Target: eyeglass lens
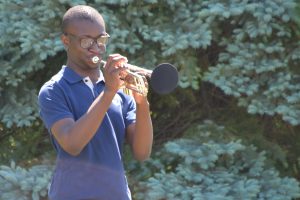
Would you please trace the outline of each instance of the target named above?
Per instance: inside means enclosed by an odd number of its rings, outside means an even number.
[[[100,47],[105,46],[108,42],[108,38],[110,38],[106,36],[102,36],[100,37],[95,40],[92,38],[82,38],[81,41],[81,47],[84,48],[90,48],[94,43],[95,42],[97,43],[98,47]]]

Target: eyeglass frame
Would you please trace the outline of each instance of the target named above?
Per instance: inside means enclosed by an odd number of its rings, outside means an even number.
[[[98,47],[104,46],[105,48],[109,40],[110,36],[108,33],[103,34],[105,35],[100,35],[99,37],[95,38],[87,36],[80,36],[70,33],[64,32],[66,33],[62,33],[66,36],[71,36],[80,40],[80,46],[84,49],[88,49],[90,48],[96,43]],[[84,46],[82,40],[85,39],[92,39],[92,42],[89,43],[89,46]],[[104,44],[102,41],[99,43],[98,39],[102,40],[101,39],[103,40],[104,38],[106,39]]]

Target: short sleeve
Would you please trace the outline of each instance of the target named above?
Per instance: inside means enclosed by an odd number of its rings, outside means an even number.
[[[70,111],[69,107],[67,106],[67,102],[62,89],[54,82],[51,84],[45,84],[41,89],[39,93],[38,98],[40,116],[49,132],[53,124],[59,120],[66,118],[74,118],[73,114]]]
[[[125,124],[126,128],[127,127],[131,124],[136,122],[136,104],[132,96],[126,95],[124,95],[125,101],[123,109],[123,113]]]

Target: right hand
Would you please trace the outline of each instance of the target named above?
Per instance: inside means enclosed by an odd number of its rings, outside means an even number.
[[[119,54],[112,54],[108,56],[106,63],[103,70],[105,81],[106,90],[111,91],[115,93],[120,89],[120,87],[124,85],[124,81],[120,79],[120,74],[126,69],[122,67],[124,63],[126,63],[128,62],[127,58]]]

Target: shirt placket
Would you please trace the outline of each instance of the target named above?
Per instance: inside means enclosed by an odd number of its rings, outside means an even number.
[[[89,77],[85,77],[83,80],[84,82],[90,89],[94,98],[95,99],[98,95],[98,93],[94,86],[94,85],[90,79]]]

